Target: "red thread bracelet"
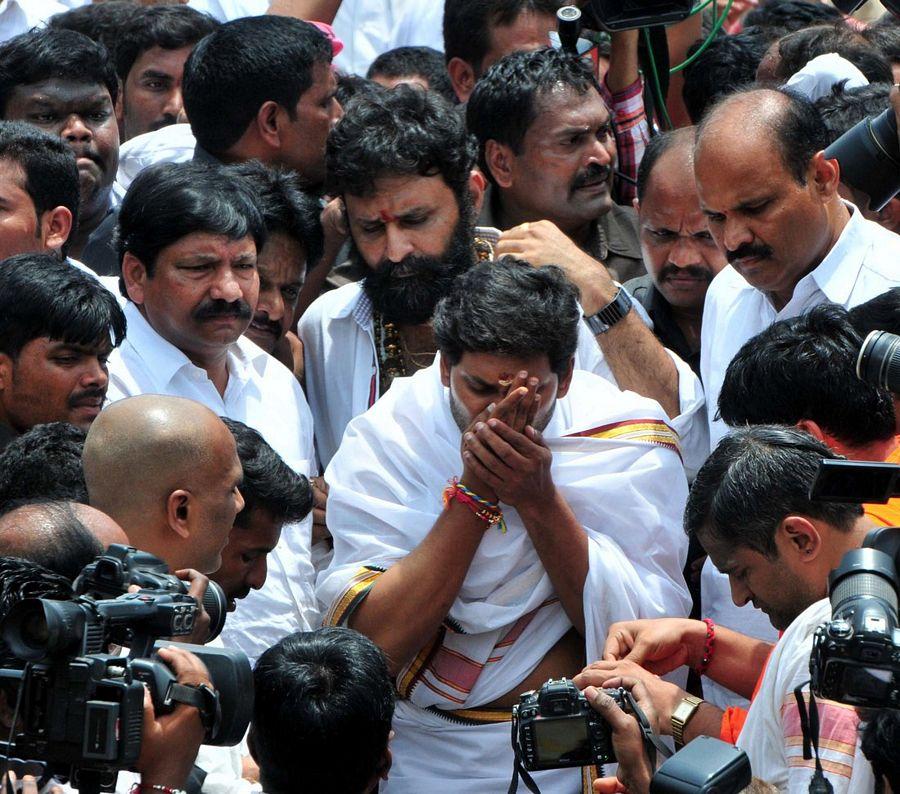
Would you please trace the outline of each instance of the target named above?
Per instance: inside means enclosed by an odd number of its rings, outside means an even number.
[[[716,625],[713,620],[703,617],[702,622],[706,624],[707,629],[704,644],[703,656],[699,665],[696,669],[697,674],[701,676],[705,674],[711,662],[715,647],[715,633]]]

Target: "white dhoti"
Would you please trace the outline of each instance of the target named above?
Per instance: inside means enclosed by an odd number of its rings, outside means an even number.
[[[438,633],[397,676],[400,703],[396,716],[395,766],[386,791],[505,791],[513,766],[507,714],[482,715],[477,708],[504,696],[531,673],[549,651],[572,627],[516,509],[503,505],[507,531],[487,530],[454,604]],[[557,489],[564,496],[589,538],[589,571],[584,585],[585,659],[599,659],[610,622],[639,618],[686,615],[691,602],[681,574],[688,544],[681,527],[687,487],[675,436],[657,403],[620,390],[599,376],[576,370],[568,395],[559,401],[543,436],[553,455],[552,472]],[[329,525],[334,536],[334,559],[317,580],[318,600],[331,606],[325,622],[344,624],[383,571],[409,553],[427,536],[443,509],[442,492],[449,478],[461,472],[460,432],[451,415],[448,395],[435,365],[395,384],[369,412],[353,420],[325,475],[330,485]],[[577,769],[550,773],[541,788],[548,794],[581,790]],[[499,724],[476,725],[489,719],[502,719]]]

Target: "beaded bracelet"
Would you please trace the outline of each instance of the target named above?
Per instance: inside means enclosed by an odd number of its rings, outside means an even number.
[[[507,529],[502,510],[497,502],[492,502],[479,496],[459,482],[458,478],[454,477],[450,480],[448,485],[443,492],[443,504],[445,509],[449,506],[450,502],[455,500],[466,506],[480,519],[491,527],[496,525],[505,534]]]
[[[716,625],[712,619],[707,618],[703,618],[702,622],[706,624],[707,631],[704,643],[704,649],[702,658],[700,663],[696,670],[697,674],[701,676],[705,674],[711,662],[715,647],[715,633]]]

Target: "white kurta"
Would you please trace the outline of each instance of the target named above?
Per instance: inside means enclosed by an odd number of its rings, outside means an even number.
[[[727,266],[714,279],[707,293],[704,309],[701,355],[701,372],[706,395],[712,448],[727,433],[728,427],[720,420],[715,420],[719,395],[727,366],[743,344],[778,320],[797,316],[822,303],[831,302],[849,308],[864,302],[900,284],[900,237],[863,217],[857,209],[848,204],[852,212],[851,218],[835,245],[817,268],[798,282],[790,302],[780,311],[776,311],[767,296],[747,283],[731,266]],[[727,577],[720,575],[708,560],[701,576],[702,613],[717,623],[772,642],[778,638],[765,615],[749,605],[739,608],[732,601]],[[745,702],[723,688],[712,685],[706,693],[717,706],[738,705]]]
[[[304,344],[306,392],[315,423],[317,451],[322,468],[326,467],[337,450],[347,426],[352,419],[366,411],[378,397],[379,372],[374,339],[372,305],[358,281],[324,294],[314,301],[301,318],[298,333]],[[698,379],[687,364],[668,350],[678,370],[680,415],[667,421],[679,435],[682,455],[688,472],[695,471],[708,453],[708,447],[703,390]],[[596,374],[615,384],[615,379],[595,339],[583,322],[580,329],[575,368]]]
[[[572,626],[518,514],[509,506],[503,508],[509,531],[489,530],[479,546],[434,654],[412,662],[397,677],[404,696],[395,718],[394,765],[386,791],[395,792],[432,791],[457,792],[492,791],[508,782],[512,766],[508,722],[472,728],[456,725],[426,708],[443,711],[477,707],[493,701],[523,679]],[[589,537],[589,572],[584,591],[586,659],[599,658],[609,624],[617,620],[687,614],[690,601],[681,573],[687,550],[680,521],[687,494],[686,477],[663,414],[657,403],[620,390],[593,374],[576,370],[568,396],[559,401],[544,436],[553,454],[553,478]],[[324,605],[332,604],[326,622],[344,623],[378,572],[361,570],[365,565],[385,570],[415,548],[427,535],[443,510],[441,495],[449,477],[461,473],[460,432],[451,415],[447,390],[440,383],[439,362],[409,378],[399,379],[373,409],[353,420],[325,475],[330,485],[329,524],[335,543],[334,559],[317,580],[317,594]],[[564,774],[561,788],[552,779],[547,791],[572,791],[572,773]]]
[[[815,628],[831,617],[831,606],[828,599],[822,599],[809,607],[793,621],[775,647],[769,659],[760,689],[751,707],[737,743],[749,756],[754,777],[775,785],[779,790],[791,794],[806,794],[814,768],[814,760],[804,761],[798,705],[792,691],[806,681],[803,691],[809,693],[809,662]],[[871,766],[860,750],[859,716],[851,706],[817,699],[820,727],[819,753],[825,773],[836,794],[851,794],[874,791],[874,778]]]
[[[204,370],[193,365],[185,355],[156,332],[130,301],[125,309],[128,326],[126,341],[109,357],[109,401],[140,394],[167,394],[196,400],[222,416],[237,420],[257,430],[294,471],[307,475],[315,473],[312,420],[302,389],[288,369],[243,336],[228,351],[229,380],[224,397],[217,391]],[[312,629],[320,620],[313,589],[313,570],[310,559],[311,520],[310,516],[301,523],[284,527],[280,542],[268,559],[268,577],[264,587],[238,602],[237,611],[229,615],[222,636],[227,646],[242,649],[253,660],[289,632]]]

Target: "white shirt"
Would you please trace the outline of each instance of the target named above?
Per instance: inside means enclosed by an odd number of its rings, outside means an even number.
[[[229,378],[223,398],[203,370],[191,363],[187,356],[155,331],[132,302],[125,306],[128,331],[124,343],[110,355],[108,398],[112,401],[135,395],[153,393],[186,397],[204,404],[219,415],[238,420],[257,430],[293,470],[308,475],[315,473],[312,419],[304,394],[291,371],[243,336],[229,347],[227,363]],[[253,660],[287,633],[318,626],[319,613],[314,594],[314,574],[310,560],[311,520],[310,516],[301,523],[284,527],[280,542],[268,558],[268,577],[264,587],[238,602],[237,611],[229,615],[222,636],[226,646],[240,648]]]
[[[706,395],[712,448],[728,432],[727,424],[716,419],[718,399],[727,366],[743,344],[778,320],[797,316],[819,304],[830,302],[849,308],[864,302],[900,284],[900,237],[873,222],[866,220],[856,208],[848,204],[852,214],[840,237],[819,265],[799,281],[788,304],[777,312],[767,295],[751,286],[729,265],[714,278],[705,299],[701,352],[701,372]],[[701,577],[703,615],[725,626],[774,643],[778,635],[764,614],[749,605],[739,608],[732,601],[727,577],[719,573],[707,559]],[[718,706],[746,703],[726,690],[704,682],[704,695]]]
[[[300,319],[298,333],[304,344],[306,392],[315,422],[317,451],[322,468],[327,466],[340,444],[345,429],[350,420],[371,408],[378,396],[379,372],[374,338],[372,306],[359,281],[324,294],[314,301]],[[703,391],[697,378],[687,365],[671,351],[667,351],[678,369],[681,414],[669,423],[681,438],[681,452],[689,473],[705,456],[708,448]],[[595,373],[614,383],[615,379],[595,339],[585,324],[581,322],[575,360],[575,368]]]
[[[52,0],[0,0],[0,41],[5,41],[28,31],[34,27],[42,27],[49,17],[69,10],[66,4]]]
[[[364,76],[372,62],[377,56],[399,46],[428,46],[443,52],[442,20],[443,16],[443,0],[343,0],[333,22],[334,33],[345,45],[344,50],[335,57],[334,63],[343,71]]]
[[[189,123],[180,123],[166,126],[134,137],[122,143],[119,152],[118,170],[112,191],[120,203],[134,179],[145,167],[162,162],[182,163],[192,160],[196,143]]]
[[[747,751],[754,777],[777,786],[778,790],[792,794],[806,794],[814,768],[814,760],[804,761],[798,704],[793,690],[804,683],[803,690],[808,696],[810,675],[809,662],[815,629],[831,617],[832,609],[828,599],[822,599],[809,607],[791,623],[770,656],[763,680],[737,741],[737,746]],[[860,751],[859,716],[851,706],[817,699],[820,726],[819,737],[819,754],[827,779],[831,782],[835,794],[851,794],[874,791],[874,778],[871,766]]]

